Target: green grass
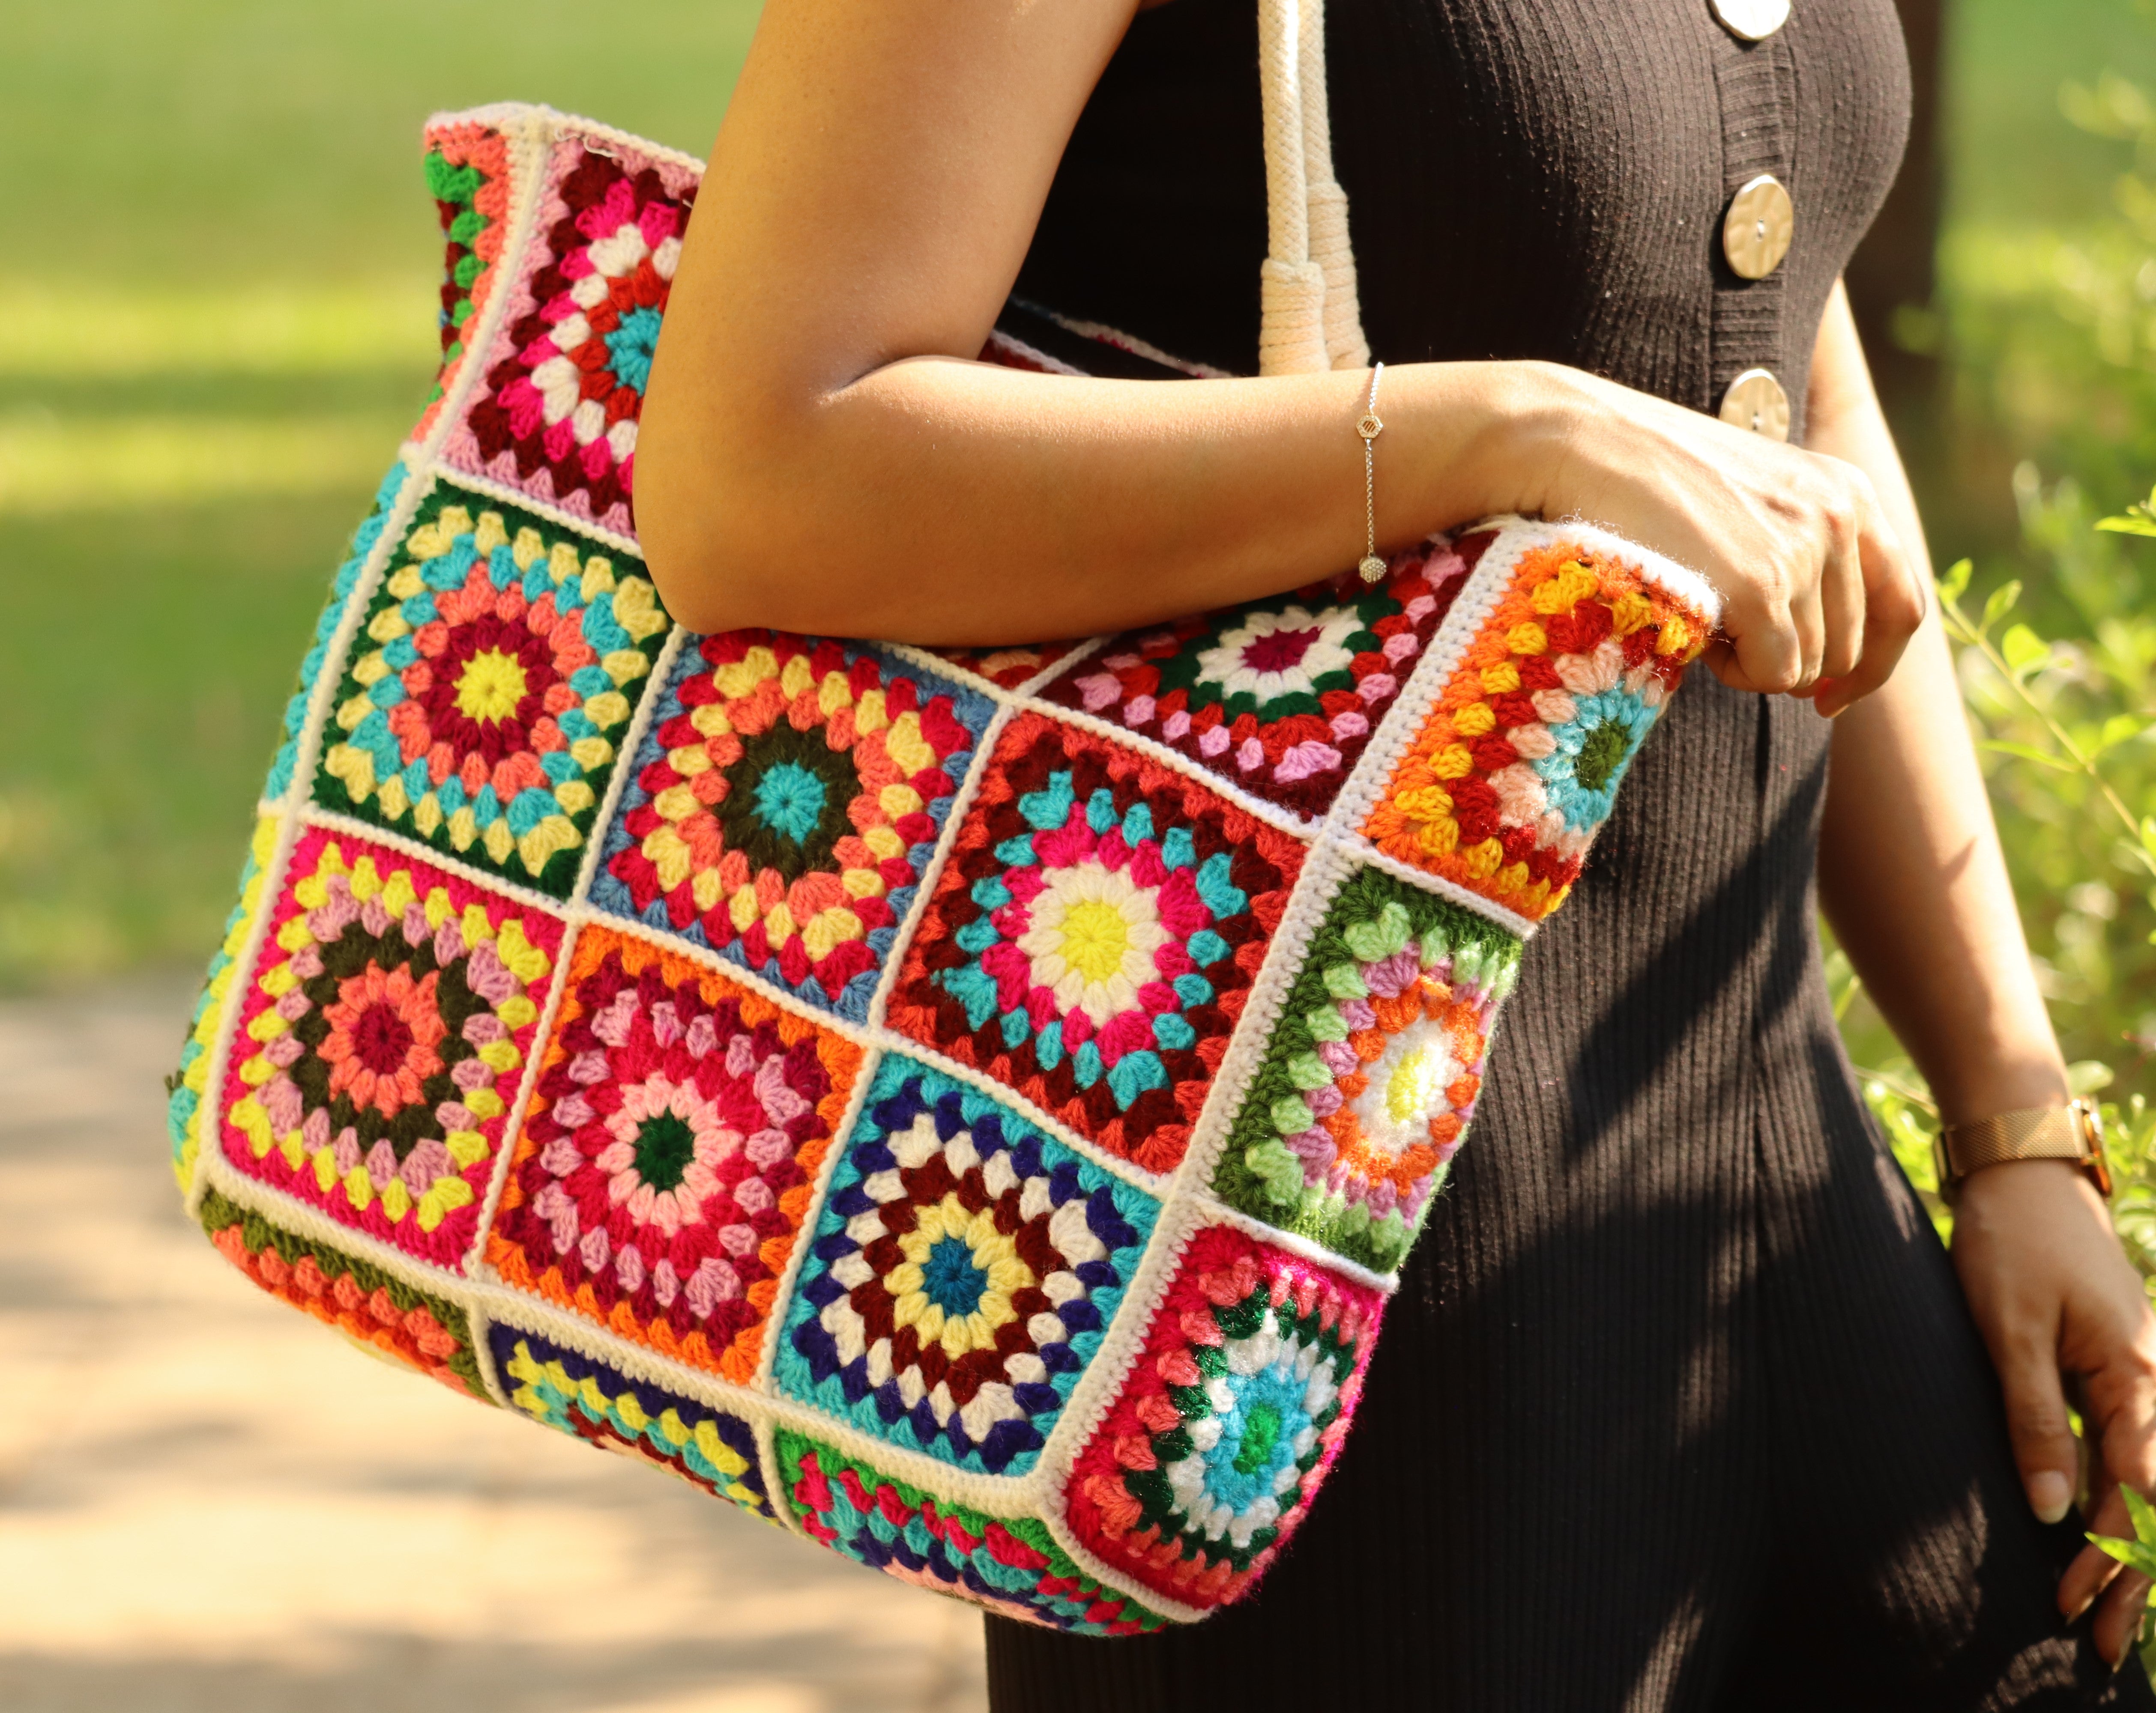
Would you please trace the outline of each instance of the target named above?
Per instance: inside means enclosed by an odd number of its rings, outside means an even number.
[[[755,0],[631,0],[600,8],[552,0],[377,0],[363,8],[234,0],[105,0],[43,7],[9,6],[0,62],[0,149],[8,162],[9,244],[0,263],[0,986],[42,982],[204,954],[221,920],[277,716],[327,574],[429,381],[437,233],[418,170],[418,129],[429,111],[508,98],[547,100],[700,152],[708,146],[754,23]],[[2122,162],[2118,146],[2076,134],[2058,115],[2058,84],[2105,67],[2156,76],[2156,38],[2118,0],[1960,0],[1952,39],[1953,211],[1964,228],[2004,231],[2098,214]]]
[[[338,551],[426,395],[434,354],[432,290],[440,240],[419,168],[419,130],[429,111],[509,98],[547,100],[701,152],[708,147],[754,23],[754,3],[511,4],[382,0],[365,7],[98,0],[73,8],[9,7],[0,65],[0,148],[9,162],[9,245],[0,264],[0,987],[206,956],[227,905],[279,714]]]

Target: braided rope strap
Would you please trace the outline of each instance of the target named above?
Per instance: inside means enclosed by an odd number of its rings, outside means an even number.
[[[500,106],[432,121],[426,167],[448,244],[439,385],[341,567],[287,714],[241,890],[171,1087],[174,1165],[192,1213],[253,1284],[454,1390],[665,1468],[761,1518],[905,1580],[1074,1633],[1119,1635],[1197,1619],[1246,1592],[1293,1532],[1344,1443],[1388,1295],[1471,1121],[1489,1039],[1527,938],[1566,895],[1634,755],[1716,618],[1712,593],[1688,572],[1595,531],[1503,520],[1281,595],[1126,635],[1027,649],[938,649],[752,631],[701,637],[671,622],[644,571],[630,512],[640,400],[702,163],[546,108]],[[1317,9],[1269,0],[1263,15],[1272,238],[1265,271],[1267,372],[1363,362],[1342,200],[1330,176]],[[1070,343],[1124,373],[1162,355],[1098,328]],[[1055,372],[1082,367],[999,334],[985,356]]]

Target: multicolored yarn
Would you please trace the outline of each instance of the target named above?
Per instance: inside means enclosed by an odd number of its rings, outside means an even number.
[[[280,799],[290,787],[300,741],[306,726],[317,681],[362,572],[370,557],[411,474],[401,462],[390,471],[381,484],[372,510],[353,535],[346,556],[333,577],[328,603],[318,618],[313,643],[301,661],[296,687],[285,708],[283,740],[273,760],[262,795],[267,800]]]
[[[649,146],[593,146],[572,136],[553,147],[534,237],[505,327],[490,356],[483,388],[443,449],[448,464],[513,485],[531,497],[614,531],[629,531],[636,432],[651,361],[695,192],[696,172]]]
[[[1710,635],[1701,612],[1609,551],[1575,540],[1533,546],[1522,556],[1504,596],[1481,625],[1364,827],[1379,849],[1538,921],[1561,903],[1580,871],[1589,843],[1612,808],[1617,789],[1666,699]]]
[[[1303,859],[1304,847],[1231,805],[1188,777],[1040,715],[1022,714],[1009,725],[963,826],[887,1013],[891,1028],[994,1078],[1107,1151],[1158,1173],[1179,1162]]]
[[[511,188],[507,141],[501,132],[480,123],[442,128],[432,133],[425,162],[427,185],[435,199],[446,245],[440,315],[441,370],[418,432],[423,435],[430,429],[448,392],[455,386],[465,353],[465,333],[495,290],[504,244]]]
[[[1158,1203],[1039,1131],[972,1087],[895,1053],[882,1060],[850,1146],[830,1183],[811,1258],[801,1274],[777,1375],[783,1389],[891,1442],[998,1475],[1029,1470],[1122,1301],[1158,1216]]]
[[[291,1194],[336,1220],[437,1264],[454,1264],[468,1249],[562,936],[562,923],[388,849],[316,828],[300,838],[239,1015],[239,1037],[249,1049],[234,1051],[225,1098],[224,1157],[234,1168]]]
[[[959,1595],[1011,1617],[1082,1635],[1116,1636],[1146,1633],[1164,1628],[1166,1621],[1129,1597],[1091,1578],[1063,1551],[1050,1528],[1035,1517],[987,1516],[894,1479],[814,1439],[782,1430],[777,1436],[778,1458],[788,1502],[808,1536],[862,1563],[931,1591]]]
[[[511,1406],[547,1424],[599,1447],[658,1467],[776,1523],[777,1519],[767,1495],[753,1428],[742,1418],[644,1382],[636,1381],[576,1350],[509,1325],[496,1323],[489,1332],[493,1357]]]
[[[443,1383],[660,1468],[890,1576],[1074,1634],[1120,1636],[1194,1621],[1249,1591],[1305,1516],[1351,1423],[1385,1300],[1471,1124],[1489,1042],[1528,935],[1565,895],[1647,729],[1717,618],[1700,580],[1595,530],[1505,519],[1398,556],[1375,588],[1350,577],[1125,635],[1024,647],[935,649],[753,631],[696,637],[672,624],[644,572],[630,508],[640,399],[701,166],[647,143],[539,109],[503,106],[436,122],[426,169],[447,240],[441,387],[352,543],[301,669],[234,911],[168,1088],[175,1172],[213,1243],[260,1288]],[[1048,372],[1190,372],[1110,331],[1026,311],[1048,331],[993,339],[984,356]]]
[[[262,903],[264,872],[274,862],[280,829],[279,822],[267,816],[259,818],[239,880],[239,897],[226,921],[223,940],[210,962],[190,1020],[178,1066],[166,1078],[167,1132],[176,1178],[183,1193],[191,1193],[202,1140],[202,1104],[208,1092],[211,1055],[222,1025],[238,960],[243,956]]]
[[[463,1395],[491,1404],[480,1377],[467,1316],[454,1301],[420,1290],[391,1273],[279,1227],[213,1191],[205,1197],[198,1213],[205,1232],[225,1258],[265,1291],[335,1327],[372,1352],[406,1363]]]
[[[370,608],[326,737],[316,800],[559,897],[569,892],[638,693],[670,628],[648,580],[629,572],[617,577],[610,557],[538,516],[509,505],[478,506],[478,497],[444,481],[423,504]]]
[[[1517,978],[1520,942],[1486,919],[1380,871],[1363,870],[1342,886],[1311,946],[1229,1135],[1213,1183],[1222,1200],[1277,1228],[1305,1236],[1377,1273],[1391,1273],[1401,1264],[1471,1121],[1495,1013]]]
[[[1156,1593],[1202,1611],[1237,1599],[1293,1532],[1336,1456],[1359,1393],[1362,1372],[1377,1332],[1383,1295],[1341,1281],[1320,1267],[1229,1228],[1210,1227],[1192,1237],[1111,1409],[1075,1460],[1068,1486],[1068,1522],[1079,1541]]]
[[[744,1384],[754,1375],[778,1285],[808,1212],[812,1185],[849,1098],[862,1057],[858,1047],[706,968],[648,942],[594,927],[580,936],[542,1075],[486,1249],[487,1260],[505,1278],[665,1355]]]
[[[621,914],[708,946],[726,958],[854,1021],[864,1021],[876,981],[993,707],[985,698],[856,645],[749,630],[707,638],[682,653],[644,745],[592,896]]]
[[[1163,744],[1258,796],[1315,818],[1330,805],[1445,616],[1468,573],[1468,562],[1445,543],[1396,559],[1386,579],[1371,587],[1354,571],[1287,595],[1115,639],[1099,654],[1068,669],[1040,693],[1047,700],[1106,720]]]

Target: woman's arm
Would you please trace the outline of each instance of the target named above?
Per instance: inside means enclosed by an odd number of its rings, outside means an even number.
[[[701,189],[657,355],[636,458],[638,527],[669,608],[701,630],[758,624],[981,644],[1091,633],[1260,596],[1351,564],[1362,546],[1361,372],[1158,384],[1032,375],[974,362],[1019,267],[1070,127],[1129,21],[1134,0],[769,0]],[[1725,595],[1725,635],[1714,669],[1744,688],[1806,691],[1823,672],[1845,700],[1884,680],[1919,612],[1900,551],[1861,474],[1571,370],[1536,363],[1473,363],[1389,368],[1377,463],[1380,536],[1395,546],[1486,514],[1512,510],[1590,517],[1705,572]]]
[[[1935,612],[1922,624],[1889,685],[1838,721],[1818,868],[1823,906],[1859,975],[1930,1085],[1948,1123],[2064,1100],[2065,1070],[2027,951],[1942,628]],[[1966,1180],[1956,1211],[1953,1259],[2001,1377],[2015,1448],[2032,1507],[2048,1522],[2069,1508],[2078,1467],[2061,1371],[2080,1377],[2090,1441],[2100,1453],[2096,1526],[2114,1534],[2132,1534],[2112,1484],[2156,1485],[2156,1333],[2138,1279],[2118,1247],[2102,1200],[2071,1162],[2041,1161],[1986,1168]],[[1922,529],[1874,392],[1844,292],[1837,286],[1821,329],[1811,376],[1810,445],[1866,469],[1904,544],[1923,563]],[[2115,1660],[2130,1642],[2148,1585],[2091,1546],[2061,1582],[2061,1608],[2074,1616],[2102,1592],[2097,1643]]]

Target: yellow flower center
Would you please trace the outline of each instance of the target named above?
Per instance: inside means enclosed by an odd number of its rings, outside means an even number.
[[[474,654],[458,679],[455,693],[456,706],[466,717],[476,722],[497,723],[511,716],[527,693],[527,676],[522,662],[497,649],[489,648]]]
[[[1121,910],[1110,902],[1085,899],[1069,906],[1063,917],[1060,955],[1069,967],[1079,972],[1089,983],[1106,982],[1119,972],[1130,945],[1130,926]]]
[[[1429,1116],[1437,1103],[1445,1056],[1439,1049],[1427,1045],[1413,1049],[1401,1055],[1384,1085],[1383,1099],[1387,1117],[1394,1125],[1407,1125]]]

